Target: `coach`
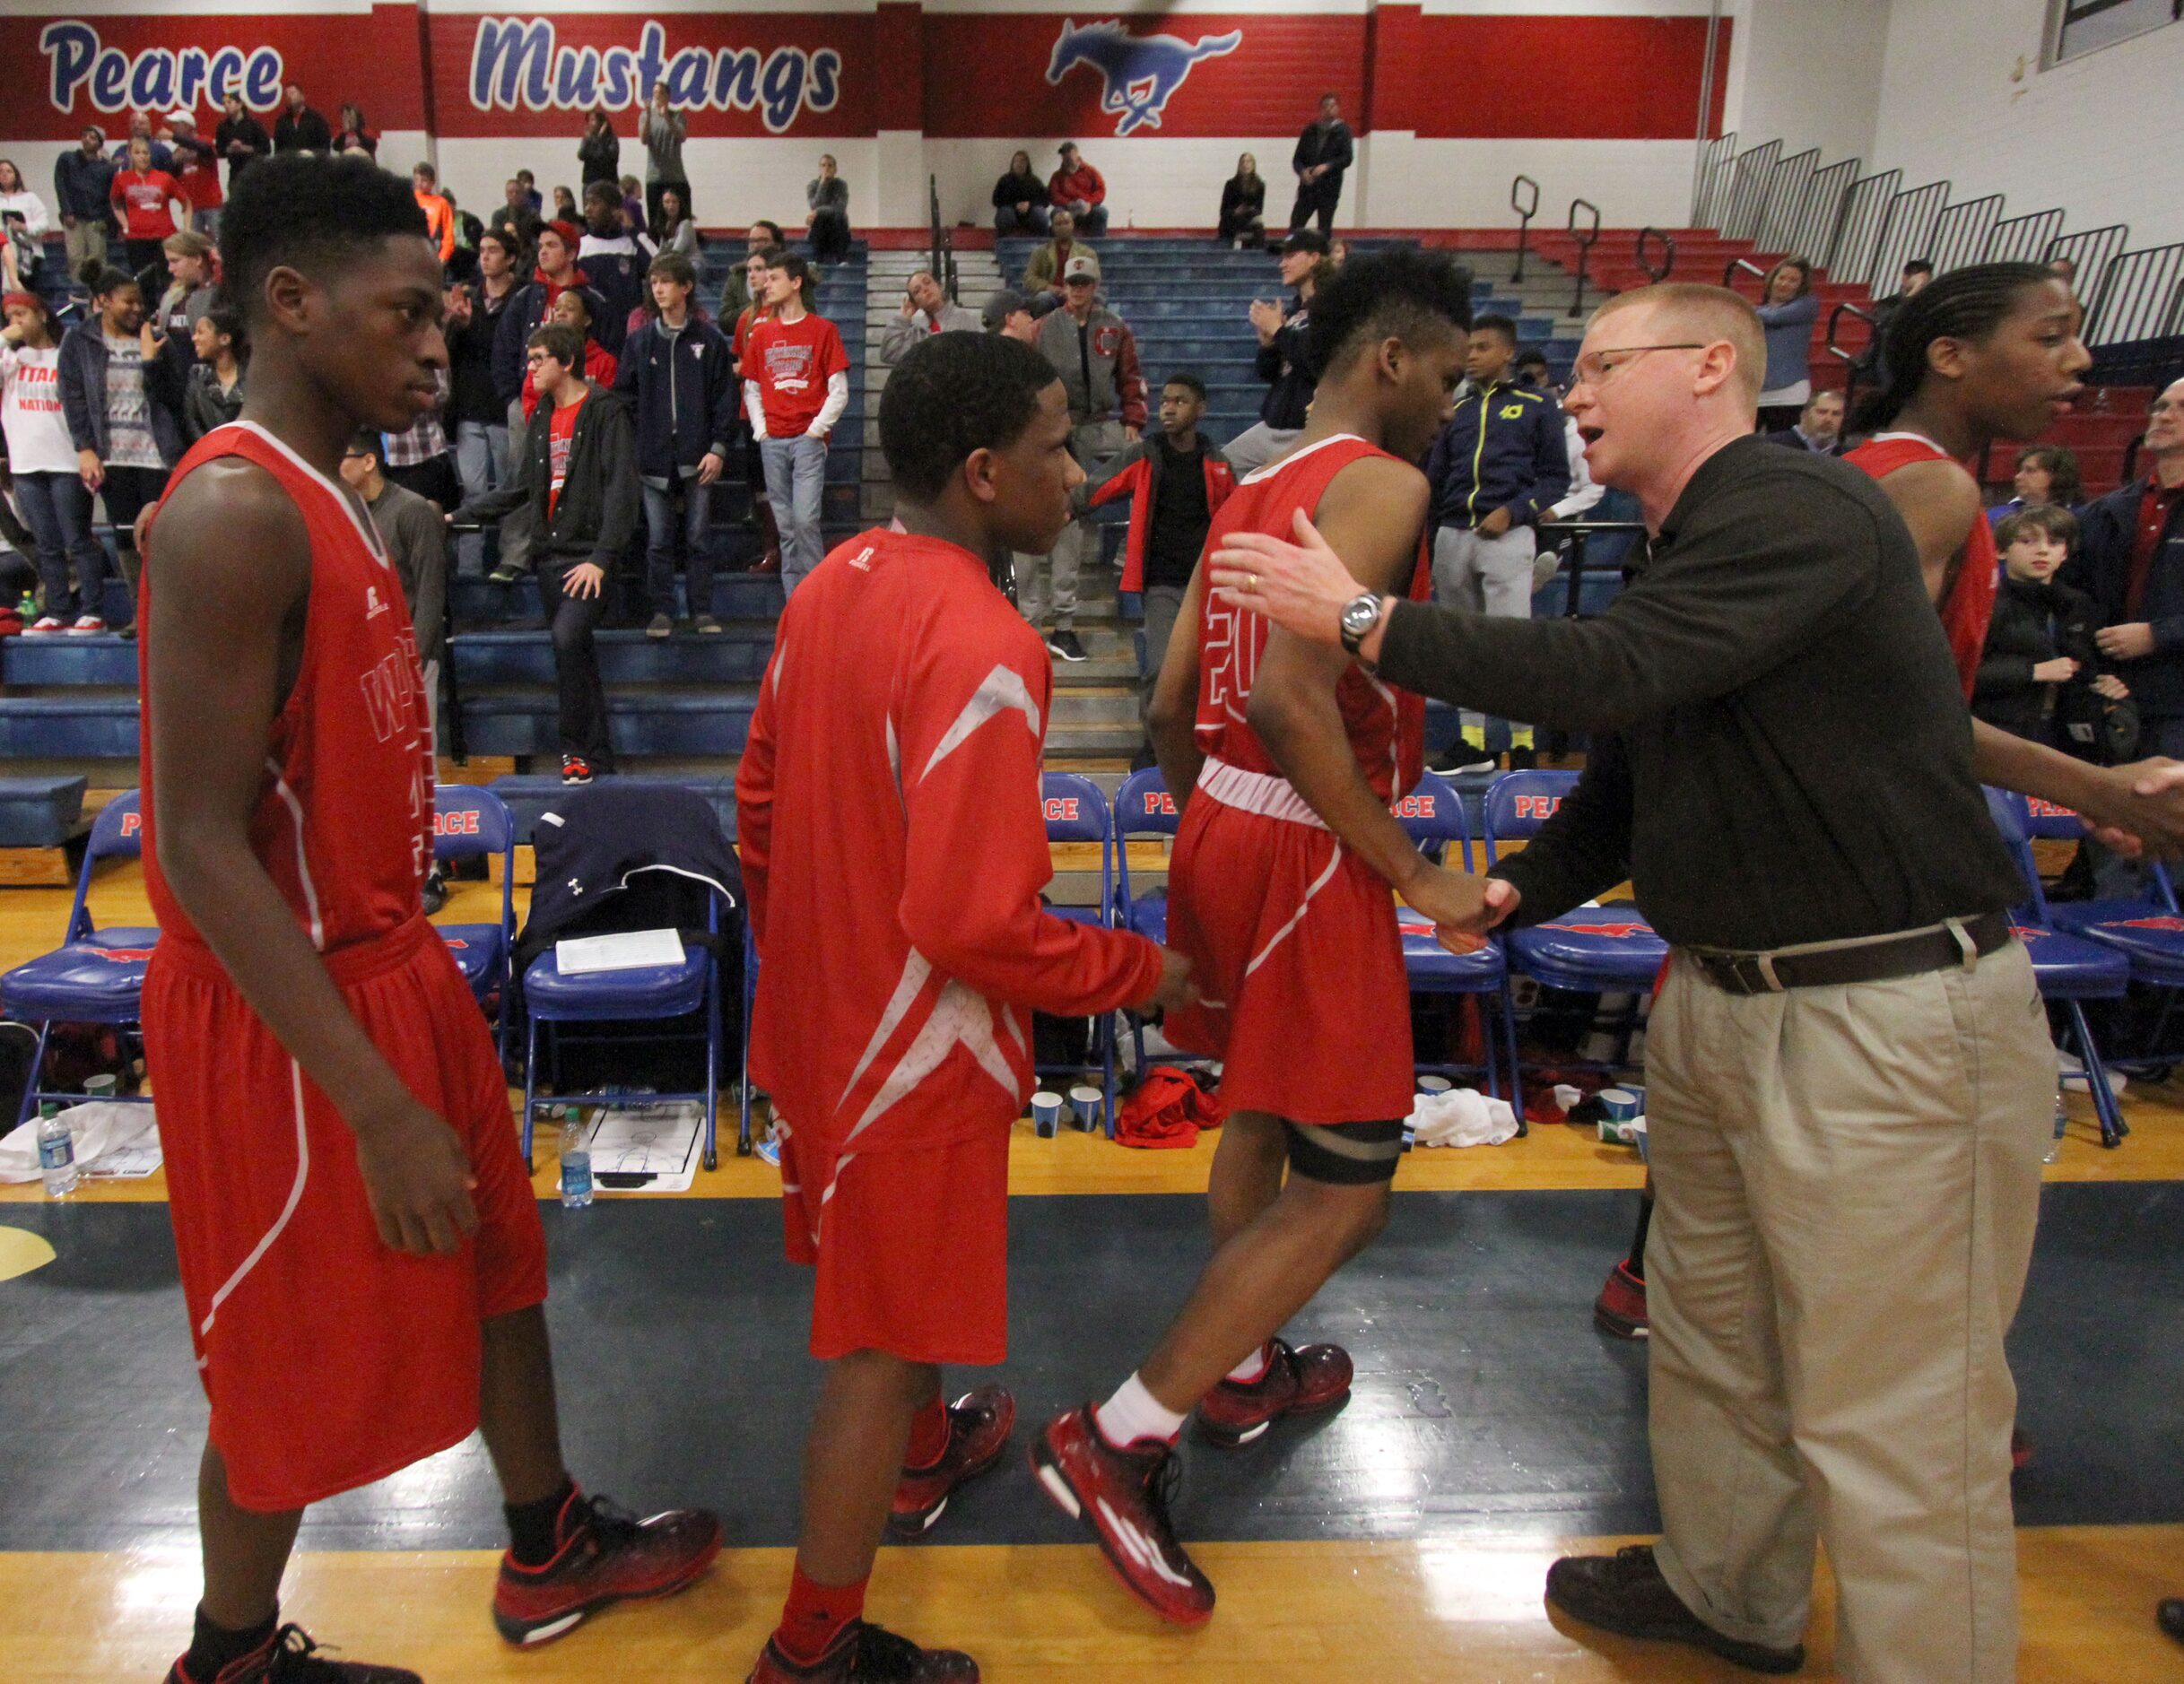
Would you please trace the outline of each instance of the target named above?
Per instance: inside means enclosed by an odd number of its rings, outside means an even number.
[[[2041,1003],[2006,910],[2023,891],[1982,801],[1963,697],[1908,532],[1885,497],[1851,468],[1752,436],[1764,339],[1750,307],[1719,289],[1668,284],[1618,296],[1589,325],[1568,401],[1596,479],[1636,494],[1653,537],[1649,562],[1608,612],[1589,621],[1515,621],[1357,595],[1331,551],[1236,539],[1215,558],[1214,582],[1306,638],[1344,644],[1388,681],[1468,707],[1593,733],[1586,772],[1534,843],[1499,867],[1501,909],[1528,922],[1563,912],[1628,878],[1675,955],[1651,1019],[1647,1072],[1657,1208],[1646,1264],[1652,1317],[1649,1436],[1666,1536],[1615,1557],[1565,1558],[1549,1573],[1548,1599],[1574,1618],[1629,1635],[1678,1640],[1770,1673],[1799,1666],[1820,1535],[1840,1584],[1838,1666],[1856,1684],[2008,1684],[2017,1645],[2009,1442],[2015,1399],[2004,1347],[2031,1253],[2058,1072]]]

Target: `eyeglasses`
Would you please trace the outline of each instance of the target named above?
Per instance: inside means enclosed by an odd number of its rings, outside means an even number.
[[[1690,349],[1706,349],[1710,342],[1683,342],[1679,343],[1627,347],[1607,348],[1580,355],[1572,364],[1574,381],[1597,386],[1604,384],[1625,364],[1606,362],[1607,358],[1632,359],[1648,352]]]

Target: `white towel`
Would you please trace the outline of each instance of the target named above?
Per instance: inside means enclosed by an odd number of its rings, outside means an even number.
[[[1416,1109],[1408,1120],[1417,1147],[1498,1145],[1515,1137],[1518,1128],[1513,1109],[1507,1102],[1468,1089],[1455,1089],[1445,1093],[1419,1096]]]

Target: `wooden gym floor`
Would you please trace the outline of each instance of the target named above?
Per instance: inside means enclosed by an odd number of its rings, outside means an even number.
[[[1177,1521],[1221,1590],[1220,1613],[1199,1633],[1166,1630],[1124,1595],[1014,1463],[962,1495],[928,1543],[886,1550],[873,1585],[874,1617],[927,1641],[970,1647],[994,1680],[1421,1681],[1727,1680],[1748,1675],[1685,1654],[1557,1627],[1538,1596],[1545,1564],[1562,1549],[1646,1535],[1656,1523],[1644,1451],[1644,1350],[1601,1339],[1588,1324],[1589,1298],[1627,1236],[1640,1170],[1631,1154],[1556,1125],[1501,1148],[1411,1154],[1387,1238],[1328,1287],[1293,1332],[1343,1340],[1359,1358],[1357,1395],[1337,1416],[1228,1456],[1189,1440]],[[475,1443],[312,1511],[284,1609],[351,1657],[410,1664],[437,1680],[740,1680],[779,1609],[795,1526],[794,1462],[814,1376],[803,1351],[804,1281],[780,1257],[773,1171],[731,1156],[687,1198],[606,1198],[587,1212],[546,1205],[563,1416],[579,1477],[640,1508],[700,1500],[725,1515],[731,1547],[708,1580],[673,1603],[618,1611],[539,1654],[506,1651],[484,1616],[499,1522],[496,1493]],[[0,1674],[29,1681],[155,1679],[184,1642],[196,1588],[191,1485],[203,1427],[158,1181],[102,1185],[58,1209],[30,1188],[0,1188]],[[2184,1461],[2175,1454],[2184,1333],[2184,1090],[2133,1091],[2125,1147],[2103,1152],[2081,1100],[2049,1193],[2041,1243],[2014,1346],[2026,1426],[2040,1451],[2019,1486],[2027,1684],[2126,1684],[2184,1677],[2184,1656],[2153,1628],[2153,1602],[2184,1589]],[[1133,1153],[1075,1133],[1043,1141],[1022,1128],[1014,1146],[1010,1384],[1030,1423],[1114,1385],[1172,1312],[1204,1253],[1197,1209],[1211,1150]],[[65,913],[58,890],[0,895],[0,968],[51,944]],[[101,922],[144,919],[141,879],[124,870],[93,887]],[[1825,1570],[1805,1677],[1830,1676]],[[491,890],[462,885],[448,918],[491,916]],[[551,1143],[542,1141],[539,1192],[552,1200]]]

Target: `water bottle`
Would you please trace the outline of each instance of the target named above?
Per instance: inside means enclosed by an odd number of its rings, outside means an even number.
[[[563,1208],[585,1208],[594,1202],[594,1187],[587,1137],[581,1115],[575,1107],[568,1107],[561,1134],[560,1195]]]
[[[59,1199],[75,1191],[79,1182],[79,1172],[75,1164],[72,1130],[54,1103],[41,1105],[38,1133],[39,1161],[46,1196]]]

